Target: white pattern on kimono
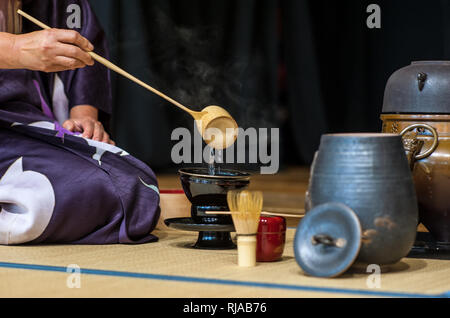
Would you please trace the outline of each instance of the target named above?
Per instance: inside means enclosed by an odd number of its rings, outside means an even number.
[[[8,169],[0,180],[0,203],[1,207],[0,216],[0,244],[19,244],[31,241],[39,237],[45,230],[49,223],[54,211],[55,203],[55,194],[51,183],[45,175],[34,171],[23,171],[22,158],[20,156]]]
[[[36,122],[29,124],[28,125],[28,126],[41,128],[51,130],[56,130],[55,123],[47,121],[38,121],[40,122]]]
[[[41,128],[51,130],[55,130],[56,128],[54,123],[53,122],[45,121],[40,121],[38,122],[34,122],[27,125],[28,126]],[[15,123],[11,124],[11,127],[24,125],[22,123],[14,122]]]
[[[160,194],[159,189],[154,185],[150,185],[146,183],[139,177],[138,177],[141,183],[148,188],[149,188],[154,191],[158,194]]]
[[[80,136],[77,136],[83,138],[89,145],[96,148],[96,152],[95,153],[92,157],[93,159],[98,161],[99,165],[101,165],[101,158],[105,152],[109,152],[120,155],[121,156],[125,156],[129,155],[129,153],[118,147],[110,144],[85,138]]]
[[[87,142],[89,146],[96,148],[96,152],[93,154],[92,158],[97,161],[100,166],[101,164],[101,158],[105,152],[109,152],[123,156],[128,156],[129,153],[118,147],[110,144],[82,137],[80,133],[80,135],[74,135],[75,137],[79,137],[83,139]],[[56,126],[54,122],[42,121],[38,121],[40,122],[36,122],[26,125],[28,126],[41,128],[51,130],[56,130]],[[23,124],[16,122],[11,125],[10,127],[23,125]]]
[[[53,111],[55,117],[61,126],[69,117],[69,101],[67,96],[65,93],[64,84],[58,75],[55,72],[54,81],[54,86],[52,99]]]

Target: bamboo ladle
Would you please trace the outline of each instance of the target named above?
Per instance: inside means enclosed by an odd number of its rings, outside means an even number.
[[[237,131],[238,126],[236,122],[228,112],[221,107],[212,105],[206,107],[200,112],[194,111],[190,109],[138,79],[132,75],[117,66],[106,59],[93,52],[87,52],[95,60],[110,69],[138,84],[173,104],[191,115],[195,120],[197,128],[205,141],[210,147],[220,150],[230,147],[236,141],[238,130]],[[17,13],[44,29],[50,29],[50,27],[19,9],[18,8]]]

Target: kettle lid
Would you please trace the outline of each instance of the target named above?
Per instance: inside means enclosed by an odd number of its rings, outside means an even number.
[[[387,82],[384,95],[383,108],[382,113],[425,114],[450,114],[450,61],[417,61],[411,63],[411,65],[400,69],[393,73]]]

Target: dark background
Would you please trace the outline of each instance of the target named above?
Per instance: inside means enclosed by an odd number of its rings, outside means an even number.
[[[450,58],[450,0],[380,0],[376,1],[346,0],[90,0],[107,34],[113,62],[192,109],[199,110],[209,104],[221,105],[233,115],[241,127],[280,127],[281,137],[280,153],[282,166],[310,163],[323,133],[336,132],[372,132],[381,130],[380,114],[382,109],[384,88],[390,74],[416,60],[441,60]],[[175,142],[170,140],[172,130],[177,127],[194,128],[190,116],[165,101],[126,79],[113,74],[114,113],[112,131],[117,144],[159,171],[175,168],[170,157],[171,149]],[[365,10],[371,2],[381,6],[381,29],[369,29],[365,23],[369,15]]]

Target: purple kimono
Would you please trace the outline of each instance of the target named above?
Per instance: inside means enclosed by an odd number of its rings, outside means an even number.
[[[76,105],[91,105],[99,109],[100,118],[106,118],[111,112],[111,95],[109,71],[97,62],[94,66],[76,70],[56,73],[44,73],[26,70],[0,70],[0,244],[45,243],[101,244],[122,243],[144,243],[158,240],[151,233],[157,223],[160,214],[158,190],[156,176],[149,167],[120,148],[100,142],[85,139],[62,128],[61,124],[68,116],[69,110]],[[81,29],[75,29],[92,42],[97,53],[108,58],[105,37],[94,14],[86,0],[23,0],[23,10],[52,27],[67,29],[67,7],[72,3],[81,7]],[[23,19],[23,33],[40,29]]]

